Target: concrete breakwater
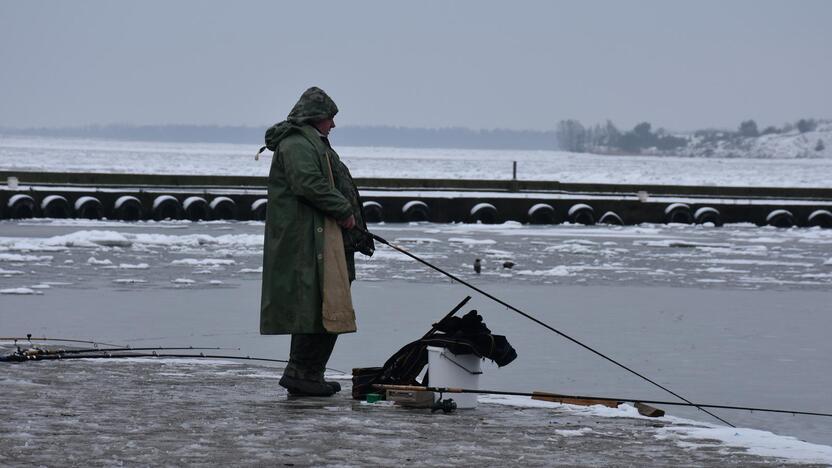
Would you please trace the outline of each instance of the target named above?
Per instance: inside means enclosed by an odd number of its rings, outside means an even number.
[[[362,193],[367,220],[371,222],[408,222],[412,221],[497,223],[508,221],[536,224],[556,224],[566,222],[585,224],[693,223],[718,225],[742,222],[781,227],[832,227],[832,189],[600,184],[561,183],[554,181],[406,179],[355,179]],[[205,220],[216,219],[263,220],[266,212],[266,181],[263,177],[23,172],[2,171],[0,178],[0,219],[13,219],[37,217],[62,218],[119,219],[124,221],[175,219]]]

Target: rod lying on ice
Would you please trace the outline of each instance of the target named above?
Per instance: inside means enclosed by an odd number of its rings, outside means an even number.
[[[134,352],[127,350],[99,350],[86,353],[77,353],[73,354],[61,353],[32,354],[28,355],[24,353],[16,353],[4,356],[0,356],[0,362],[4,361],[9,362],[20,362],[50,360],[87,359],[112,358],[112,359],[123,358],[157,357],[160,358],[209,358],[243,360],[288,363],[288,360],[283,360],[245,356],[223,355],[215,355],[202,353],[196,354],[182,354],[149,352]],[[336,369],[329,369],[343,372]]]
[[[428,262],[400,247],[387,241],[383,238],[359,227],[355,228],[377,241],[392,248],[409,257],[431,268],[494,301],[572,342],[608,361],[687,403],[731,427],[735,427],[734,425],[713,413],[693,403],[684,397],[612,358],[532,316],[496,297],[450,273]]]
[[[18,348],[17,354],[29,356],[58,355],[69,355],[91,353],[133,352],[136,351],[163,351],[186,350],[196,351],[213,350],[240,350],[240,348],[206,347],[195,347],[191,346],[183,347],[167,347],[163,346],[153,347],[127,347],[98,348],[78,349],[66,349],[58,348],[48,349],[36,347],[25,349]]]
[[[536,399],[552,401],[564,400],[567,404],[569,400],[582,400],[588,402],[597,402],[589,404],[601,404],[607,406],[616,406],[621,402],[645,403],[649,404],[683,406],[702,408],[725,409],[759,412],[784,413],[784,414],[832,417],[832,413],[814,412],[766,408],[695,403],[626,398],[616,398],[592,396],[569,395],[540,392],[520,392],[439,387],[431,387],[377,384],[373,387],[386,390],[417,391],[426,391],[438,393],[465,393],[522,396],[528,396]]]
[[[86,340],[55,338],[50,338],[44,337],[40,338],[34,337],[30,334],[25,337],[0,337],[0,341],[13,341],[16,345],[18,341],[26,341],[30,343],[44,341],[52,341],[68,343],[79,343],[90,344],[94,346],[98,346],[100,345],[112,347],[124,347],[124,345],[114,344],[94,341]]]
[[[264,362],[288,363],[288,360],[243,356],[206,354],[202,353],[196,354],[177,354],[150,352],[135,353],[128,350],[117,350],[113,353],[109,349],[105,350],[98,350],[97,354],[93,353],[67,354],[62,353],[50,354],[37,354],[30,356],[21,355],[17,353],[0,357],[0,362],[21,362],[51,360],[84,359],[121,359],[152,357],[155,358],[196,358],[200,359],[205,358],[257,361]],[[334,371],[345,375],[345,372],[341,370],[327,367],[326,370]]]

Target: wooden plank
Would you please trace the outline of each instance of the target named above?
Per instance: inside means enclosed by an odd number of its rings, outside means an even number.
[[[533,400],[547,401],[574,405],[585,406],[600,405],[612,408],[617,408],[622,402],[614,400],[602,399],[580,398],[574,398],[556,394],[535,391],[532,395]]]

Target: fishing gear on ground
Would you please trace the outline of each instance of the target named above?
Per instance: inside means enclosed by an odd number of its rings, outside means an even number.
[[[454,316],[472,298],[468,295],[439,321],[433,324],[430,330],[419,339],[407,344],[394,354],[380,367],[360,368],[353,369],[353,388],[352,395],[354,399],[370,401],[377,385],[425,386],[430,384],[433,364],[429,365],[429,348],[446,350],[439,354],[452,364],[459,367],[462,374],[482,374],[467,368],[456,360],[463,356],[474,356],[478,359],[489,358],[500,367],[510,364],[517,358],[517,353],[505,336],[493,334],[483,321],[477,310],[472,310],[460,318]],[[423,395],[393,395],[387,394],[388,398],[410,407],[432,408],[432,412],[441,411],[446,414],[452,412],[460,405],[452,399],[445,400],[441,395],[435,402],[433,397],[428,398]],[[427,364],[427,370],[421,374]]]

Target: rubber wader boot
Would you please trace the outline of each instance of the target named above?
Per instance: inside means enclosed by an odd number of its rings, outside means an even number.
[[[326,364],[333,350],[337,335],[333,334],[292,334],[289,363],[286,368],[279,384],[288,390],[289,394],[295,396],[329,396],[341,390],[339,382],[326,382],[323,378]]]

